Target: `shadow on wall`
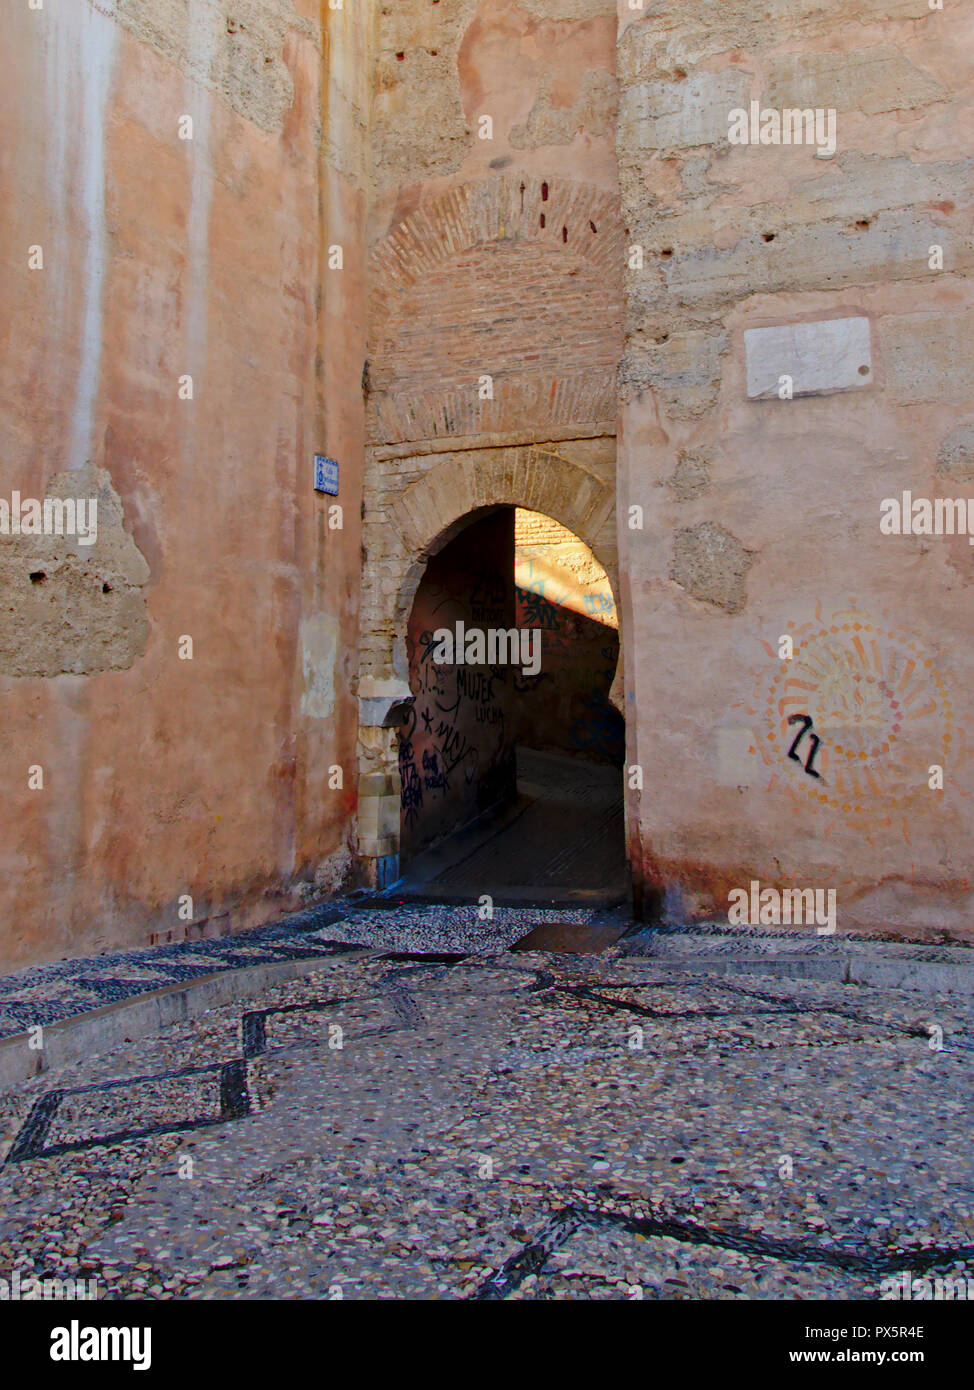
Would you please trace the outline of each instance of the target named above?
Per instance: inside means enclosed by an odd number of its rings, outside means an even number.
[[[625,731],[623,716],[608,699],[618,660],[619,642],[618,631],[531,590],[516,587],[517,627],[541,629],[541,669],[535,677],[515,672],[515,685],[519,698],[516,714],[517,743],[543,751],[557,751],[622,768],[624,759]]]
[[[625,742],[623,717],[607,699],[620,653],[614,601],[605,572],[582,541],[548,518],[509,506],[482,513],[430,560],[414,599],[406,640],[413,705],[399,735],[399,763],[402,787],[401,844],[402,863],[486,812],[502,808],[517,796],[516,746],[558,752],[586,761],[622,767]],[[467,660],[443,660],[436,634],[445,630],[455,635],[462,624],[463,634],[517,629],[536,655],[524,665],[491,660],[492,653],[465,652]]]

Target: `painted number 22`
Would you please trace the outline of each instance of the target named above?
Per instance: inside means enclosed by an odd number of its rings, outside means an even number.
[[[799,723],[803,725],[794,739],[788,752],[788,757],[800,763],[801,759],[796,750],[803,737],[812,729],[813,720],[806,714],[795,714],[788,718],[789,725]],[[815,778],[820,778],[820,773],[814,769],[813,764],[820,745],[820,738],[813,733],[809,733],[811,748],[804,763],[804,769],[806,773]]]

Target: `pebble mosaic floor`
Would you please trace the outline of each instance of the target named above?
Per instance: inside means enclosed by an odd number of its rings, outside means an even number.
[[[373,913],[377,942],[355,950],[364,923],[304,928],[304,946],[323,949],[320,966],[264,995],[21,1084],[0,1097],[0,1274],[95,1278],[102,1297],[801,1299],[880,1297],[883,1279],[901,1272],[974,1276],[974,1189],[970,1137],[974,1012],[969,1000],[798,980],[711,975],[692,958],[661,961],[633,953],[626,941],[597,957],[507,951],[530,927],[523,914],[480,927],[473,912],[441,913],[437,958],[413,959],[423,914],[407,908]],[[249,937],[256,949],[280,950],[284,939]]]
[[[393,898],[358,907],[323,905],[290,916],[281,923],[227,938],[202,940],[51,963],[0,977],[0,1041],[35,1024],[47,1025],[174,984],[186,983],[212,974],[281,961],[328,957],[339,942],[382,946],[389,950],[427,949],[432,934],[441,950],[474,950],[486,945],[508,945],[536,924],[551,919],[552,910],[496,907],[489,923],[481,920],[474,906],[400,904]],[[570,908],[557,910],[559,920],[586,922],[601,915],[591,908]]]

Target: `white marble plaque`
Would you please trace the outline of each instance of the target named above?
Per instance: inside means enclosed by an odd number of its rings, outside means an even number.
[[[834,319],[746,330],[744,334],[748,399],[788,399],[788,390],[795,397],[858,389],[872,384],[870,321],[863,316]]]

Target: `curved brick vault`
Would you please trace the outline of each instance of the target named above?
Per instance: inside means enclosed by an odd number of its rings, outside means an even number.
[[[621,268],[625,260],[618,197],[602,188],[562,178],[547,179],[526,175],[502,176],[456,187],[418,207],[373,248],[370,267],[369,438],[373,446],[527,431],[536,439],[572,426],[599,426],[614,434],[616,410],[616,368],[622,352]],[[492,378],[493,399],[483,399],[478,383],[485,374]]]

